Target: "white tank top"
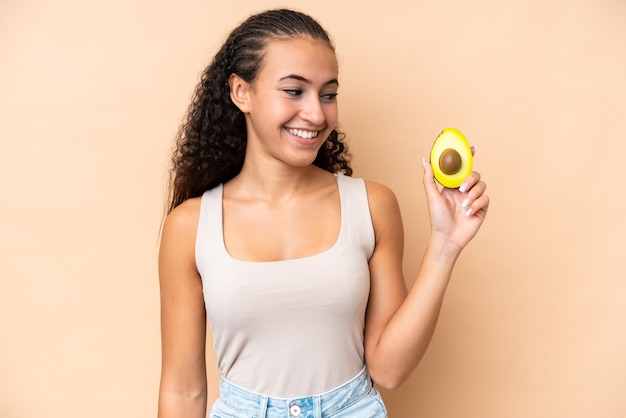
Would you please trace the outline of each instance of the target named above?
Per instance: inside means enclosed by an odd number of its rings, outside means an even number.
[[[316,255],[298,259],[273,262],[253,262],[236,260],[229,255],[224,245],[222,223],[222,184],[203,194],[196,243],[196,263],[202,279],[205,305],[213,334],[219,370],[227,380],[250,391],[281,398],[291,398],[323,393],[342,384],[359,373],[364,364],[364,319],[370,288],[368,261],[374,250],[375,241],[364,181],[336,173],[341,205],[341,225],[338,239],[330,249]]]

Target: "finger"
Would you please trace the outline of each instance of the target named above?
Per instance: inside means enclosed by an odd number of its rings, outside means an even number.
[[[428,199],[434,196],[435,194],[439,194],[439,190],[435,179],[433,173],[432,168],[425,158],[422,158],[422,165],[424,170],[423,175],[423,182],[425,191]]]
[[[490,200],[488,195],[483,194],[475,200],[472,203],[468,208],[465,214],[469,216],[472,215],[480,215],[484,217],[488,211]]]
[[[475,156],[476,150],[475,146],[470,146],[470,148],[472,156]]]
[[[483,195],[486,190],[487,186],[485,182],[480,181],[470,189],[466,194],[462,203],[462,208],[467,209],[471,207],[472,203]]]
[[[483,181],[479,181],[466,193],[468,197],[474,200],[484,194],[487,188],[487,184]]]
[[[469,191],[472,187],[480,181],[481,177],[480,173],[476,172],[472,172],[463,182],[459,188],[460,191],[464,193],[465,192]]]

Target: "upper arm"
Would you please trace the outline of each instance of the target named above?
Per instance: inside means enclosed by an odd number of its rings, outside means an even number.
[[[375,249],[369,263],[370,275],[370,295],[366,314],[365,327],[365,355],[367,360],[375,350],[385,327],[407,295],[406,284],[404,280],[402,263],[404,247],[404,230],[399,207],[396,197],[390,189],[377,183],[367,182],[368,197],[376,242]]]
[[[179,206],[168,215],[163,226],[159,256],[159,274],[161,309],[162,371],[161,382],[162,390],[187,394],[206,390],[205,346],[206,342],[206,317],[201,280],[195,264],[195,240],[199,214],[200,199],[192,199]]]

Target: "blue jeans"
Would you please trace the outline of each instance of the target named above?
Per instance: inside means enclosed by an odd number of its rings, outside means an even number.
[[[290,399],[270,397],[250,392],[231,383],[222,377],[220,384],[220,396],[213,405],[209,414],[209,418],[387,418],[387,412],[379,393],[374,387],[365,367],[357,376],[341,386],[328,392],[312,396]]]

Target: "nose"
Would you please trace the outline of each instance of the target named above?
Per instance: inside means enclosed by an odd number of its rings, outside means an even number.
[[[319,98],[314,96],[308,99],[304,105],[301,112],[301,117],[305,120],[316,126],[319,126],[323,124],[325,120],[325,116],[323,108]]]

